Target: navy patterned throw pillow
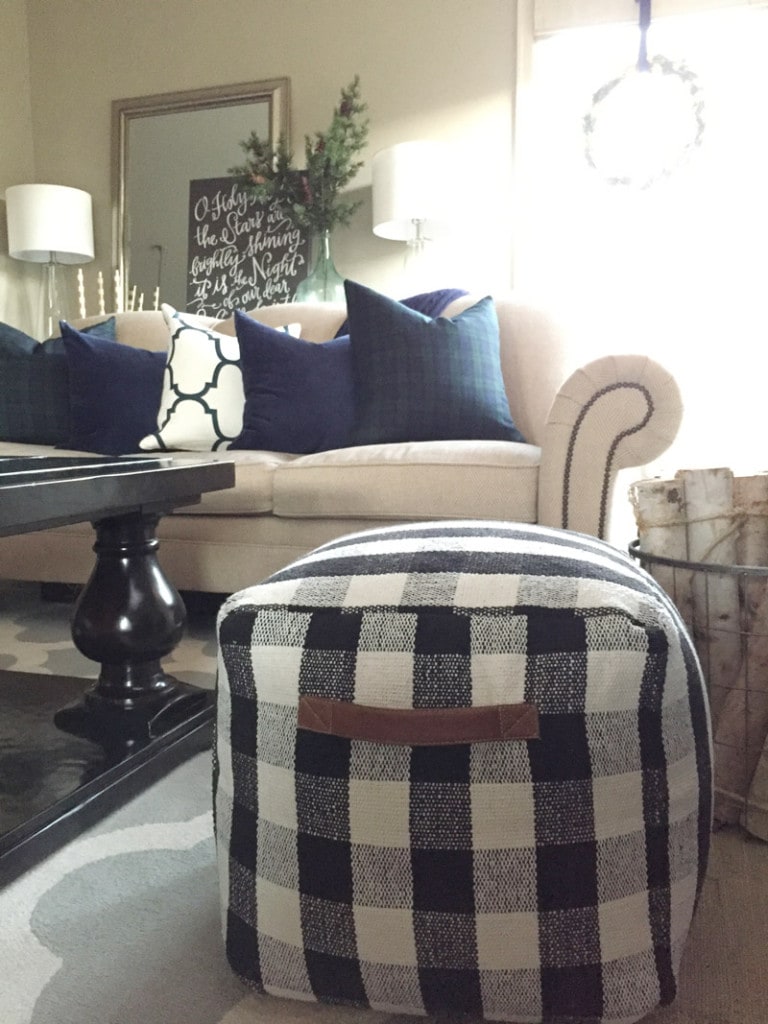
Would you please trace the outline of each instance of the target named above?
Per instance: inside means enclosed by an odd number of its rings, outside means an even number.
[[[50,339],[41,343],[9,325],[0,324],[0,440],[27,444],[62,445],[67,442],[71,430],[68,366],[62,337]],[[115,318],[111,317],[104,321],[84,329],[83,333],[115,341]]]
[[[357,283],[345,281],[351,340],[352,360],[356,397],[356,419],[352,443],[366,444],[448,439],[525,441],[512,420],[501,371],[498,322],[492,298],[487,297],[453,318],[431,318]]]

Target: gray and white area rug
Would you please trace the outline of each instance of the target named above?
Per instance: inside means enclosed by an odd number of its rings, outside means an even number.
[[[0,581],[0,669],[87,678],[96,678],[98,665],[79,653],[73,645],[70,626],[74,602],[43,601],[38,584],[16,581]],[[184,637],[176,649],[163,663],[167,670],[188,682],[203,687],[212,688],[215,680],[216,662],[215,621],[216,603],[207,596],[187,599],[188,621]]]
[[[224,957],[212,825],[212,770],[209,752],[190,759],[62,849],[0,891],[0,1024],[279,1024],[384,1022],[394,1018],[365,1011],[274,999],[253,994],[233,975]],[[98,667],[74,649],[69,628],[74,604],[43,601],[37,585],[0,581],[0,669],[94,678]],[[189,683],[212,688],[216,683],[215,600],[187,597],[188,621],[184,639],[163,665]]]
[[[385,1015],[278,1000],[253,994],[232,973],[224,957],[212,832],[210,755],[204,752],[189,760],[128,804],[0,892],[0,1021],[4,1024],[270,1024],[302,1024],[313,1020],[346,1024],[395,1020]]]
[[[206,752],[192,758],[0,892],[0,1024],[404,1024],[417,1018],[285,1000],[253,994],[233,975],[224,956],[212,828],[211,759]],[[706,883],[684,956],[680,992],[674,1005],[648,1016],[643,1024],[766,1024],[768,1000],[765,952],[768,947],[768,845],[726,829],[715,835]],[[94,667],[72,649],[68,626],[71,606],[42,603],[34,587],[0,584],[0,668],[92,676]],[[168,668],[198,685],[214,686],[215,654],[213,616],[191,610],[189,631]]]

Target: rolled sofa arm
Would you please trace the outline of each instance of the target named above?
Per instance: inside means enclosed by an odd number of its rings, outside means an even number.
[[[683,404],[676,381],[664,367],[644,355],[613,355],[600,358],[576,370],[560,388],[551,407],[543,437],[538,500],[538,519],[541,524],[588,533],[604,539],[607,532],[613,491],[618,470],[647,464],[664,452],[674,440],[682,420]]]

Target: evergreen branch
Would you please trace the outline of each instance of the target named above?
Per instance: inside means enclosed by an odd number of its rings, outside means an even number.
[[[305,169],[292,169],[293,156],[285,139],[281,136],[275,148],[265,142],[254,132],[240,144],[246,156],[245,163],[229,169],[229,173],[240,177],[245,188],[260,201],[276,199],[287,209],[292,211],[297,223],[318,233],[348,224],[361,203],[341,199],[339,194],[355,177],[363,165],[363,161],[355,158],[366,146],[370,121],[364,116],[367,108],[360,95],[359,76],[355,76],[351,84],[341,90],[340,100],[327,131],[304,136]]]

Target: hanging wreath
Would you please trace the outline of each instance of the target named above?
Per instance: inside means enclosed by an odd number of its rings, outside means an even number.
[[[662,55],[646,61],[644,68],[635,67],[604,85],[594,93],[590,110],[584,117],[585,153],[588,164],[610,184],[632,186],[643,189],[674,172],[701,143],[705,129],[703,96],[697,75],[683,63],[675,63]]]
[[[593,96],[591,111],[584,117],[585,153],[588,164],[609,183],[646,188],[661,178],[669,175],[686,160],[692,151],[700,145],[704,133],[703,100],[697,76],[683,63],[675,63],[661,55],[648,60],[647,35],[651,22],[651,0],[635,0],[639,5],[639,52],[636,66],[600,88]]]

